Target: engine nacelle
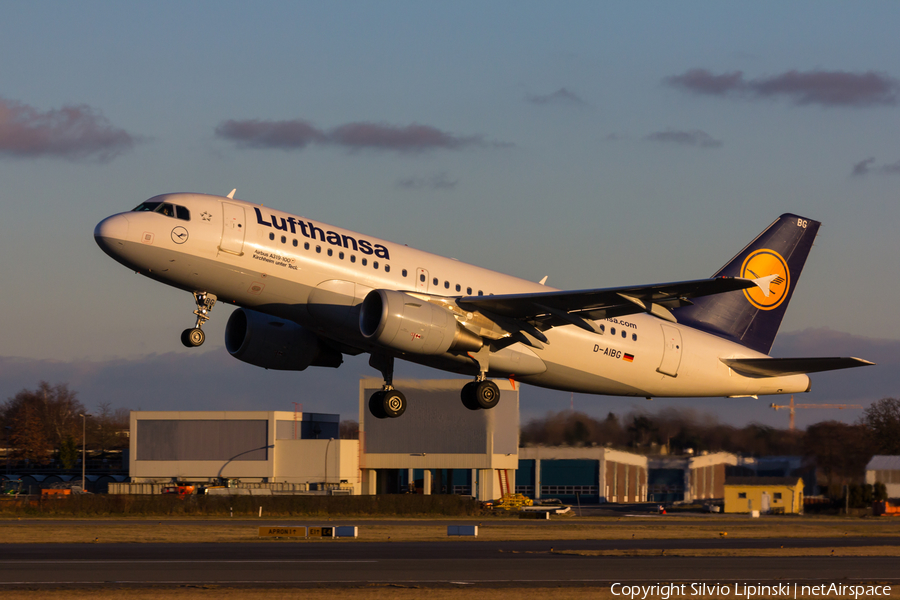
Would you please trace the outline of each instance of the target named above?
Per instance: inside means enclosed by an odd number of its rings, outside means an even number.
[[[360,331],[364,337],[392,349],[416,354],[439,355],[451,350],[458,351],[478,351],[483,345],[482,339],[458,323],[452,312],[441,306],[433,304],[402,292],[381,289],[370,292],[363,301],[360,311]]]
[[[310,366],[338,367],[343,362],[341,353],[323,345],[314,333],[296,323],[254,311],[239,308],[233,312],[228,321],[225,332],[225,343],[227,351],[234,357],[250,364],[268,369],[301,371]]]

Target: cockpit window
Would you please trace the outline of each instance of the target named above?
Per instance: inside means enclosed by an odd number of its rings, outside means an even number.
[[[185,207],[168,203],[158,202],[144,202],[135,208],[132,212],[156,212],[168,217],[179,218],[177,219],[188,221],[190,220],[190,211]]]

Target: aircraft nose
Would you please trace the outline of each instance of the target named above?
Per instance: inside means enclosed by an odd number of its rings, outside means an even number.
[[[95,228],[94,233],[95,241],[107,254],[112,247],[117,242],[126,241],[128,230],[128,219],[124,216],[120,214],[111,216],[101,221]]]

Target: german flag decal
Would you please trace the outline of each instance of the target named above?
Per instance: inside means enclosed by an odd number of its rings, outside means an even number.
[[[623,360],[625,360],[627,362],[633,362],[634,358],[634,355],[626,353],[623,356]]]

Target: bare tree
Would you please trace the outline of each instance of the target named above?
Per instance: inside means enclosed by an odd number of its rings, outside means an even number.
[[[860,422],[867,427],[870,431],[878,453],[889,455],[900,455],[900,399],[884,398],[866,408]]]
[[[51,385],[43,380],[36,390],[22,390],[4,403],[0,409],[5,426],[10,427],[10,444],[14,449],[12,456],[34,460],[43,452],[61,448],[65,440],[70,437],[80,438],[80,421],[78,415],[84,412],[84,407],[77,399],[77,394],[69,389],[66,384]]]

